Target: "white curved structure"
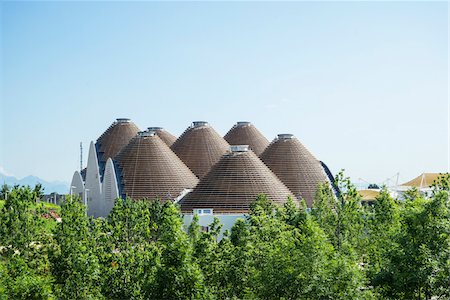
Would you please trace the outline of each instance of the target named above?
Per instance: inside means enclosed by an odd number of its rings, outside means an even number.
[[[119,193],[118,188],[116,175],[113,162],[111,158],[108,158],[105,168],[102,185],[102,196],[103,200],[102,202],[103,206],[98,216],[107,217],[107,216],[113,207],[116,199],[119,197]]]
[[[119,198],[119,194],[116,174],[113,162],[111,158],[107,159],[102,183],[100,179],[99,164],[97,154],[94,143],[92,141],[90,145],[86,172],[85,183],[84,184],[80,173],[76,171],[73,176],[71,186],[71,194],[81,197],[82,201],[87,204],[88,211],[88,215],[96,217],[107,217],[114,205],[115,199]]]
[[[77,171],[75,171],[72,178],[70,189],[70,194],[74,196],[80,196],[80,198],[83,198],[84,190],[84,184],[81,176],[79,172]]]
[[[94,144],[91,140],[89,151],[86,173],[85,184],[85,192],[83,198],[84,203],[87,203],[88,209],[88,214],[93,216],[98,217],[102,211],[102,202],[101,187],[98,160]],[[88,199],[84,199],[85,196]]]

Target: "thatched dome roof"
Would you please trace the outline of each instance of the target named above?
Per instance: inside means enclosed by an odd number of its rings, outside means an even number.
[[[224,155],[217,164],[214,165],[211,170],[199,183],[193,191],[185,196],[181,201],[181,208],[183,212],[192,213],[193,209],[204,208],[213,209],[214,213],[244,213],[248,212],[250,204],[254,201],[259,194],[265,194],[275,203],[282,204],[286,202],[289,196],[293,196],[289,190],[251,150],[246,150],[246,146],[231,146],[232,151]]]
[[[202,178],[229,148],[229,144],[206,122],[202,121],[197,121],[192,124],[174,143],[171,148],[177,155],[192,171],[196,175],[200,178]]]
[[[120,151],[123,147],[127,145],[132,138],[140,131],[138,127],[129,119],[122,118],[118,118],[115,122],[113,122],[107,130],[97,139],[96,145],[97,154],[99,165],[100,171],[100,175],[103,176],[105,166],[108,158],[114,158]]]
[[[170,148],[174,142],[175,142],[177,138],[169,132],[163,128],[161,127],[148,127],[148,131],[152,131],[156,133]]]
[[[318,184],[329,182],[325,173],[320,163],[301,143],[297,138],[290,134],[280,134],[266,149],[262,154],[260,158],[296,196],[298,198],[303,198],[310,208],[313,203]]]
[[[223,138],[231,145],[249,145],[250,149],[258,156],[262,153],[269,144],[269,142],[262,134],[252,123],[248,122],[237,122],[228,132]]]
[[[120,194],[135,199],[151,199],[172,200],[176,198],[186,189],[193,189],[199,180],[189,169],[170,149],[154,132],[141,132],[134,138],[130,142],[114,159],[118,167],[118,174],[120,179],[119,186]]]

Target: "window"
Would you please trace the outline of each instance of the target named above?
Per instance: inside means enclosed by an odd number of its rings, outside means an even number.
[[[194,209],[194,214],[203,215],[212,215],[213,213],[213,209]]]

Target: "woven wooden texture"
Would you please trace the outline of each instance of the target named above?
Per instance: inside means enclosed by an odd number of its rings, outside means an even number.
[[[299,140],[294,137],[289,139],[282,139],[276,138],[266,149],[260,157],[264,163],[268,166],[289,189],[295,194],[297,198],[303,198],[309,207],[311,207],[316,193],[318,184],[328,182],[327,177],[319,161],[303,146]]]
[[[136,136],[140,129],[132,122],[114,122],[97,140],[96,144],[96,148],[99,152],[97,153],[99,164],[105,164],[108,158],[113,158],[119,153],[121,149],[129,143],[132,138]]]
[[[250,203],[255,200],[258,195],[264,193],[274,202],[280,204],[285,203],[292,194],[288,189],[252,151],[245,152],[232,152],[223,156],[217,164],[213,166],[211,170],[199,183],[193,191],[185,196],[181,201],[181,208],[183,212],[192,213],[193,209],[204,208],[212,208],[215,213],[244,213],[248,212]]]
[[[262,153],[269,144],[269,142],[265,136],[252,124],[248,122],[241,122],[234,125],[223,138],[231,145],[249,145],[250,149],[258,156],[262,154]]]
[[[154,131],[170,148],[176,140],[177,138],[169,132],[163,128],[159,127],[151,127],[147,128],[151,131]]]
[[[201,178],[209,171],[214,164],[218,162],[222,155],[223,155],[229,150],[229,145],[211,126],[207,125],[206,126],[190,127],[175,141],[171,148],[177,155],[192,171],[196,175]]]
[[[198,179],[189,169],[171,150],[157,135],[144,137],[140,136],[133,138],[127,146],[116,156],[115,160],[119,166],[120,182],[122,189],[122,193],[133,199],[149,199],[153,200],[157,198],[164,201],[178,197],[184,189],[191,189],[196,186]]]

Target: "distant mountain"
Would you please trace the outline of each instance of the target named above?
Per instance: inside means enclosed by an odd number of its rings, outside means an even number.
[[[27,185],[33,187],[39,183],[43,186],[45,194],[49,194],[53,192],[60,194],[67,194],[69,191],[69,184],[65,182],[59,181],[55,181],[49,182],[35,176],[28,176],[21,179],[17,179],[16,177],[12,176],[8,176],[0,173],[0,185],[6,184],[12,186],[17,184],[20,185]]]

